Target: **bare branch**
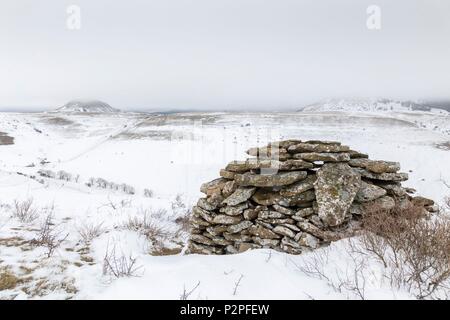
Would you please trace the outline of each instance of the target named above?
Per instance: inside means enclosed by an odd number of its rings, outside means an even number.
[[[233,296],[236,296],[238,288],[239,287],[242,280],[244,276],[241,273],[241,275],[235,284],[233,292]]]
[[[200,281],[198,281],[198,282],[191,290],[187,291],[185,286],[183,286],[183,292],[180,296],[180,300],[188,300],[189,296],[191,296],[196,289],[200,286]]]

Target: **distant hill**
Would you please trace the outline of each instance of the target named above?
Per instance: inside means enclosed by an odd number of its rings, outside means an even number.
[[[423,104],[427,105],[433,108],[437,108],[446,110],[450,112],[450,101],[443,100],[441,101],[428,101],[424,103]]]
[[[367,112],[394,111],[398,112],[413,111],[421,111],[437,113],[447,113],[443,110],[449,110],[449,105],[445,103],[404,101],[399,101],[387,99],[330,99],[328,100],[308,105],[298,110],[298,111],[309,112],[336,111],[342,111],[353,112],[358,111]]]
[[[96,100],[72,100],[65,105],[55,110],[57,112],[70,112],[93,113],[110,113],[119,112],[120,110],[113,108],[108,104],[104,102]]]

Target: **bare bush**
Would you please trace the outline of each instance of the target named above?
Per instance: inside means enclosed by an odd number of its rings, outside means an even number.
[[[57,179],[67,181],[71,181],[72,179],[72,175],[69,173],[61,170],[59,171],[58,171],[56,175]]]
[[[132,206],[132,200],[130,199],[123,199],[119,201],[113,201],[108,194],[108,202],[100,206],[99,209],[104,207],[108,207],[114,210],[115,211],[119,209],[121,209],[128,208]]]
[[[331,283],[331,279],[327,275],[325,270],[325,266],[329,263],[329,248],[325,248],[318,251],[311,252],[309,258],[301,260],[301,264],[298,264],[292,260],[291,260],[294,265],[301,271],[305,274],[316,279],[325,280],[329,283]]]
[[[101,206],[100,205],[100,209],[102,207],[109,207],[113,209],[114,210],[116,210],[119,206],[120,205],[116,203],[111,200],[109,194],[108,197],[108,203]]]
[[[362,229],[357,239],[347,239],[344,245],[344,255],[340,254],[348,262],[344,266],[329,260],[329,248],[324,248],[313,252],[304,257],[300,264],[294,263],[302,272],[310,276],[326,281],[337,293],[351,293],[353,297],[364,299],[367,283],[366,278],[383,282],[387,280],[392,289],[403,289],[420,299],[448,299],[450,292],[450,221],[448,214],[441,214],[431,215],[421,206],[410,203],[409,205],[397,206],[390,210],[385,210],[378,206],[369,207],[362,219]],[[384,267],[376,271],[373,267],[369,268],[370,260],[380,262]]]
[[[144,197],[151,198],[152,198],[154,193],[153,192],[152,190],[148,189],[144,189]]]
[[[30,198],[24,201],[19,201],[15,200],[14,205],[13,216],[17,218],[20,222],[25,223],[30,223],[34,221],[39,217],[39,213],[38,209],[34,207],[33,202],[34,202],[33,198]]]
[[[110,187],[111,183],[110,183],[104,179],[100,178],[97,178],[96,180],[96,184],[98,188],[101,188],[106,189],[106,188]]]
[[[399,287],[405,287],[420,299],[439,297],[438,290],[448,291],[448,281],[450,277],[450,220],[445,215],[427,218],[422,207],[411,205],[405,208],[396,207],[388,211],[375,207],[368,211],[363,219],[364,232],[361,238],[364,248],[382,262],[385,267],[390,269],[390,277],[391,283]]]
[[[119,184],[112,182],[106,180],[102,178],[95,178],[91,177],[86,184],[86,186],[90,187],[94,187],[102,189],[109,189],[111,190],[120,191],[127,194],[134,195],[135,193],[135,188],[132,186],[122,183],[124,184]]]
[[[143,267],[137,265],[137,258],[135,258],[130,255],[126,255],[122,253],[117,256],[116,247],[115,245],[110,251],[108,246],[103,260],[103,275],[109,275],[113,276],[117,278],[126,277],[132,277],[139,276],[139,271]]]
[[[132,206],[132,200],[130,199],[122,199],[120,202],[121,209],[122,208],[128,208]]]
[[[134,195],[135,193],[135,188],[132,186],[125,184],[121,184],[119,189],[123,192],[127,194]]]
[[[91,243],[91,241],[103,234],[106,230],[107,229],[103,227],[103,223],[96,224],[92,223],[84,223],[76,229],[83,243],[87,244]]]
[[[365,301],[366,282],[366,275],[368,268],[366,261],[366,257],[353,249],[354,246],[350,240],[346,240],[345,247],[344,258],[347,262],[341,265],[330,260],[330,248],[324,248],[312,252],[298,264],[292,260],[291,261],[301,272],[311,277],[325,281],[334,291],[343,294],[347,294],[347,298],[357,298]]]
[[[92,177],[88,179],[88,182],[86,182],[86,186],[90,187],[91,188],[95,186],[95,178]]]
[[[42,223],[37,233],[37,237],[31,241],[32,244],[45,247],[47,250],[46,254],[48,258],[52,256],[54,252],[67,238],[68,234],[63,235],[62,231],[58,229],[53,220],[53,212],[49,212],[46,217]]]
[[[49,170],[39,170],[38,173],[40,176],[48,178],[55,179],[56,175],[53,171]]]
[[[57,179],[69,182],[72,181],[78,182],[78,181],[80,177],[79,175],[73,176],[72,174],[65,171],[61,170],[57,172],[56,173],[51,170],[40,170],[39,169],[38,174],[42,177],[53,179]]]

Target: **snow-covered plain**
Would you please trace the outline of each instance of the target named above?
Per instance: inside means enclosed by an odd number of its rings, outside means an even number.
[[[229,256],[171,255],[158,255],[154,244],[137,231],[124,227],[130,219],[148,214],[154,222],[173,232],[177,229],[176,219],[201,196],[199,188],[202,183],[216,178],[220,169],[231,160],[246,158],[245,149],[272,141],[290,138],[336,140],[369,154],[372,159],[399,161],[411,177],[404,185],[416,188],[419,194],[440,201],[450,192],[442,181],[450,181],[449,122],[448,112],[411,112],[400,110],[356,112],[350,111],[307,110],[294,113],[200,113],[166,114],[114,113],[103,114],[25,113],[0,113],[0,131],[15,139],[13,145],[0,145],[0,269],[6,267],[20,279],[18,285],[11,289],[0,291],[0,298],[33,299],[179,299],[183,292],[191,292],[189,299],[359,299],[359,294],[349,288],[337,289],[330,281],[304,272],[302,265],[319,253],[329,258],[326,268],[334,281],[351,269],[354,259],[347,254],[347,240],[340,241],[327,248],[299,256],[294,256],[264,249]],[[393,288],[383,280],[383,267],[373,260],[367,268],[367,279],[364,296],[370,299],[415,298],[401,288]],[[46,211],[53,211],[55,225],[63,242],[51,257],[47,257],[45,248],[32,245]],[[132,277],[117,278],[103,272],[105,254],[113,249],[121,255],[136,258],[136,269]],[[40,208],[41,216],[31,223],[20,223],[12,214],[15,200],[22,201],[32,198],[35,208]],[[117,190],[90,187],[86,185],[91,177],[104,179],[117,184],[125,183],[134,188],[134,195]],[[102,233],[88,244],[81,241],[80,230],[87,226],[101,226]],[[41,177],[38,170],[64,171],[72,175],[71,181]],[[172,248],[181,248],[186,241],[187,233],[179,232],[163,245]],[[153,192],[152,197],[144,196],[146,188]]]

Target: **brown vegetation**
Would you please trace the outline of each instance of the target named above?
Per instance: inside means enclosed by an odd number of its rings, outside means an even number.
[[[397,286],[405,287],[411,291],[417,292],[417,298],[424,298],[431,297],[439,289],[448,290],[446,281],[450,279],[450,220],[447,214],[438,214],[430,217],[422,207],[411,204],[403,208],[397,206],[391,210],[383,210],[374,206],[364,215],[363,224],[364,231],[361,237],[364,249],[374,255],[387,268],[392,269],[391,282]]]
[[[6,134],[7,133],[1,132],[0,133],[0,145],[13,145],[14,143],[14,137],[11,137]]]

